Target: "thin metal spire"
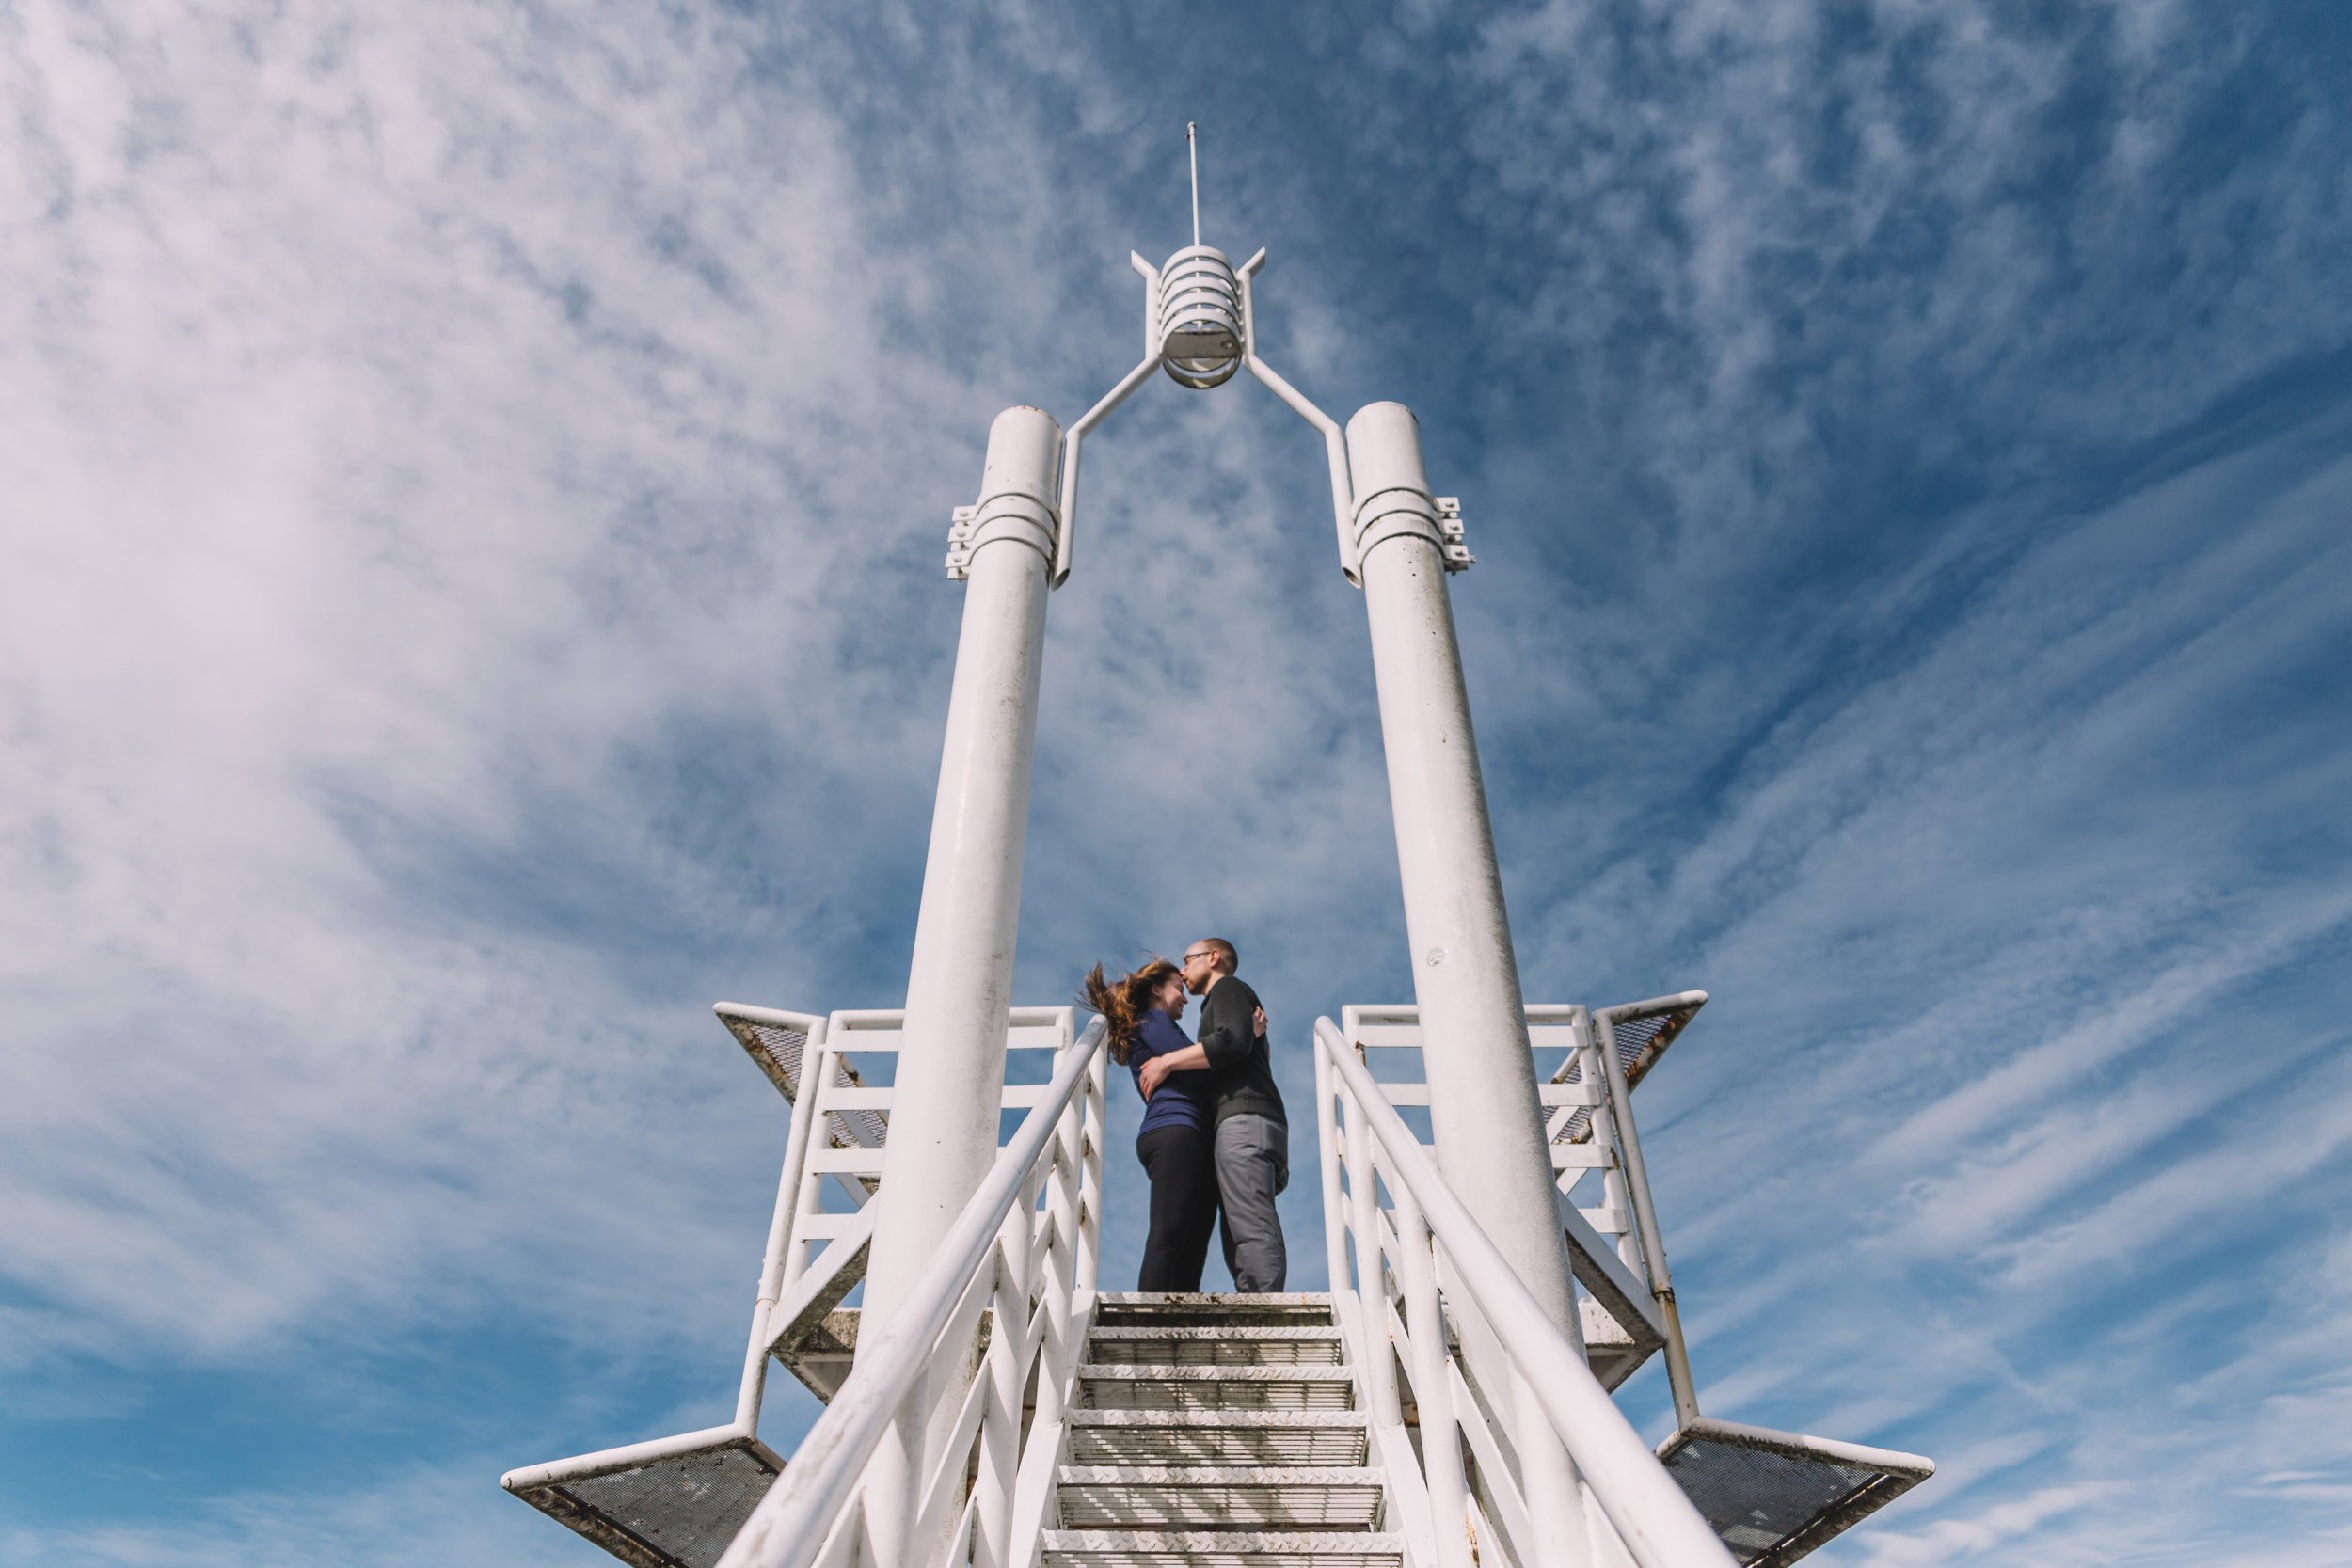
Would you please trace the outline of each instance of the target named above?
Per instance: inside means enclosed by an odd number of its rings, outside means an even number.
[[[1197,128],[1195,122],[1187,122],[1188,155],[1191,171],[1193,233],[1193,244],[1197,246],[1201,243],[1200,234],[1197,145]]]

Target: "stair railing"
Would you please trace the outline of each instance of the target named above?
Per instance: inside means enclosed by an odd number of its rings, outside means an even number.
[[[1518,1561],[1540,1562],[1524,1502],[1511,1478],[1507,1451],[1512,1436],[1481,1412],[1485,1402],[1504,1421],[1531,1397],[1569,1453],[1603,1522],[1639,1568],[1730,1568],[1735,1559],[1592,1374],[1581,1347],[1556,1327],[1462,1202],[1333,1022],[1325,1017],[1315,1026],[1319,1125],[1325,1128],[1326,1223],[1335,1237],[1343,1227],[1352,1244],[1364,1343],[1357,1347],[1359,1364],[1387,1370],[1394,1345],[1419,1412],[1422,1476],[1435,1528],[1438,1568],[1467,1568],[1471,1560],[1464,1445],[1476,1464],[1489,1526],[1509,1537]],[[1450,1313],[1465,1339],[1483,1343],[1512,1382],[1482,1402],[1446,1329]],[[1344,1289],[1341,1246],[1333,1243],[1333,1290]],[[1383,1212],[1375,1198],[1384,1186],[1394,1207]]]
[[[927,1565],[970,1560],[977,1568],[1012,1568],[1023,1497],[1050,1480],[1050,1465],[1023,1465],[1023,1402],[1034,1369],[1037,1394],[1028,1448],[1057,1447],[1097,1278],[1106,1030],[1098,1018],[1062,1055],[1048,1085],[968,1204],[902,1307],[860,1350],[849,1376],[721,1559],[718,1568],[841,1568],[883,1555],[892,1542]],[[894,1422],[922,1434],[958,1392],[961,1402],[912,1499],[867,1496],[866,1465]],[[991,1318],[987,1351],[967,1388],[939,1371],[965,1363],[983,1311]]]

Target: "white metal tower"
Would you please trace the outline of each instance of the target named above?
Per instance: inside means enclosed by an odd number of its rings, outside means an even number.
[[[966,596],[905,1008],[809,1015],[722,1003],[720,1018],[792,1104],[791,1130],[734,1421],[725,1426],[511,1472],[502,1484],[639,1568],[1391,1568],[1785,1565],[1931,1472],[1921,1458],[1700,1418],[1629,1094],[1707,999],[1698,991],[1606,1009],[1523,1002],[1452,616],[1447,578],[1471,565],[1458,503],[1432,493],[1412,413],[1376,402],[1341,427],[1261,356],[1251,292],[1264,251],[1238,266],[1200,239],[1195,151],[1192,243],[1155,268],[1137,256],[1146,338],[1141,360],[1066,432],[1040,409],[1008,408],[993,425],[977,500],[954,512],[946,567]],[[1329,1292],[1284,1297],[1139,1297],[1097,1289],[1104,1080],[1101,1024],[1079,1033],[1069,1008],[1014,1008],[1010,991],[1047,603],[1072,572],[1083,442],[1155,372],[1204,391],[1248,372],[1324,436],[1341,571],[1365,597],[1399,858],[1415,1002],[1319,1020],[1313,1043]],[[761,1390],[772,1357],[831,1402],[787,1465],[756,1436]],[[1679,1430],[1653,1455],[1607,1394],[1658,1350],[1665,1352]],[[1043,1051],[1051,1069],[1009,1082],[1008,1051]],[[1396,1108],[1426,1107],[1426,1148]],[[1000,1148],[1001,1112],[1027,1115]]]

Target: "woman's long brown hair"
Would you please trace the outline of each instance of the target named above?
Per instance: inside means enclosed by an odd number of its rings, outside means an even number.
[[[1181,973],[1176,964],[1156,957],[1137,970],[1117,979],[1108,978],[1099,962],[1088,974],[1076,997],[1079,1005],[1103,1016],[1108,1024],[1108,1051],[1114,1062],[1127,1063],[1140,1018],[1152,1007],[1152,993],[1168,978]]]

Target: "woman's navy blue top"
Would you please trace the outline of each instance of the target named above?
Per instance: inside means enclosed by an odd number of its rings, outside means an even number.
[[[1205,1069],[1169,1073],[1148,1101],[1138,1135],[1173,1127],[1192,1127],[1206,1132],[1214,1123],[1208,1091],[1211,1072]],[[1143,1014],[1131,1045],[1128,1063],[1139,1091],[1142,1066],[1152,1057],[1189,1048],[1193,1043],[1166,1010],[1154,1008]]]

